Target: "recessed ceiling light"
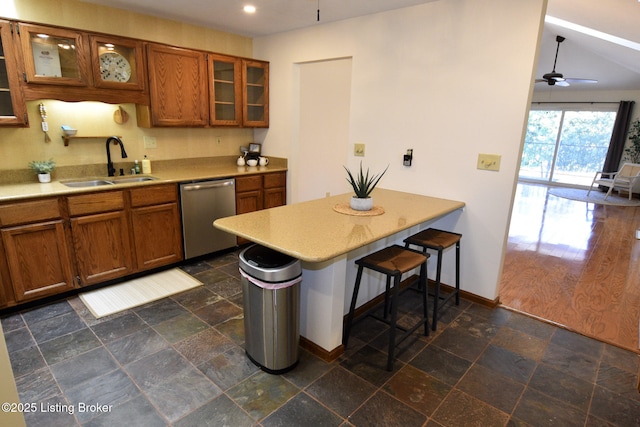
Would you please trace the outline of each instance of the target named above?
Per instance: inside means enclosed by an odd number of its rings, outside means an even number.
[[[244,12],[249,14],[257,12],[256,11],[256,7],[252,5],[245,5],[243,8]]]

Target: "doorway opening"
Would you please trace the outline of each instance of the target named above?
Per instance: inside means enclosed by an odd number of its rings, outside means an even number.
[[[334,172],[342,170],[342,165],[347,163],[348,153],[351,98],[352,64],[351,58],[337,58],[297,64],[299,83],[299,97],[296,110],[299,114],[295,127],[297,131],[294,155],[297,161],[289,163],[293,175],[297,177],[292,184],[291,197],[292,202],[301,202],[346,192],[348,188],[343,174]]]

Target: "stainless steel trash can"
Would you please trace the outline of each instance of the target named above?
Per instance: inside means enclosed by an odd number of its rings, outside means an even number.
[[[258,244],[249,247],[242,251],[239,257],[239,264],[243,293],[245,337],[245,349],[248,356],[255,364],[268,373],[281,374],[294,368],[298,362],[299,352],[299,308],[301,273],[301,261]]]

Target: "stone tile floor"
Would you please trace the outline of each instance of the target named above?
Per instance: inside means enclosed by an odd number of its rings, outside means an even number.
[[[392,373],[385,370],[386,325],[370,318],[355,325],[347,352],[330,364],[303,350],[297,369],[280,376],[263,373],[246,358],[243,347],[242,295],[238,272],[237,251],[182,267],[203,282],[204,286],[96,321],[77,297],[3,317],[2,323],[16,381],[22,403],[35,403],[37,411],[24,414],[29,426],[261,426],[529,426],[640,426],[640,396],[637,389],[640,356],[504,309],[493,310],[464,300],[457,306],[447,307],[436,331],[429,338],[417,334],[402,344]],[[408,292],[401,308],[405,320],[410,320],[419,301]]]

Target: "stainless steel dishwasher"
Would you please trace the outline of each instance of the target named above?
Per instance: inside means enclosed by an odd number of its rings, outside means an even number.
[[[182,224],[184,244],[185,259],[191,258],[236,246],[236,236],[215,228],[212,223],[219,218],[235,215],[235,179],[221,179],[207,181],[185,182],[180,185]]]

